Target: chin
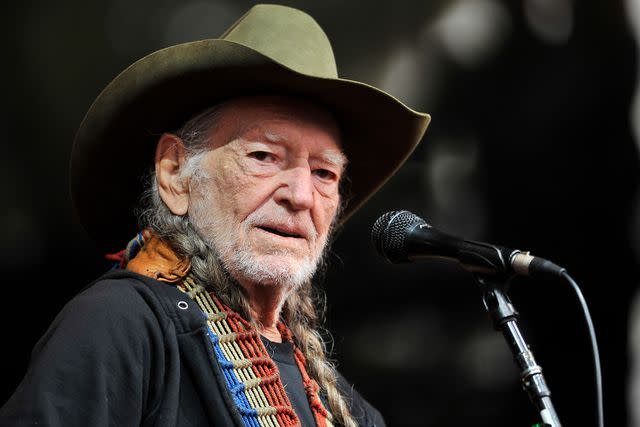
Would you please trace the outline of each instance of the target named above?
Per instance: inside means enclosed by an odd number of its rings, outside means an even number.
[[[317,263],[308,259],[299,259],[295,257],[270,254],[254,256],[240,253],[236,253],[232,262],[227,266],[237,280],[243,280],[266,286],[275,286],[296,289],[311,279],[316,271]]]

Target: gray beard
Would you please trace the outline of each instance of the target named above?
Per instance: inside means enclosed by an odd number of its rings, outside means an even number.
[[[228,216],[210,214],[217,211],[209,195],[200,193],[201,200],[193,205],[189,213],[190,221],[199,235],[215,254],[229,275],[237,281],[242,281],[243,278],[253,283],[265,286],[275,286],[282,287],[287,291],[295,290],[305,283],[311,280],[323,259],[324,249],[317,255],[311,254],[302,260],[296,259],[288,248],[274,248],[267,254],[258,254],[254,252],[247,242],[241,242],[238,238],[241,230],[246,237],[249,228],[254,224],[259,224],[263,219],[261,214],[251,214],[243,224],[233,224]],[[314,235],[309,238],[314,240],[318,237]],[[326,239],[322,243],[323,249],[326,244]]]

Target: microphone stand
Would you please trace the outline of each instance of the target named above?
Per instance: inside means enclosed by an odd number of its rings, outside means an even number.
[[[520,369],[520,374],[523,388],[528,394],[531,401],[539,412],[543,422],[553,427],[562,427],[550,397],[551,393],[542,374],[542,369],[536,362],[533,355],[517,324],[518,314],[506,293],[504,285],[493,283],[483,276],[475,275],[476,280],[479,284],[482,294],[484,305],[491,317],[495,329],[502,332],[514,356],[514,360]]]

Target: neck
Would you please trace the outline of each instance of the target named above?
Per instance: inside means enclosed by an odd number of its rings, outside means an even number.
[[[282,338],[277,326],[281,311],[289,292],[280,286],[249,283],[241,283],[242,286],[248,298],[251,312],[251,317],[257,321],[261,325],[258,329],[259,333],[271,341],[276,342],[282,342]]]

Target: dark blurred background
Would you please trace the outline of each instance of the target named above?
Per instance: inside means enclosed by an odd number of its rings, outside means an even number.
[[[566,267],[582,289],[594,320],[602,363],[607,426],[640,426],[634,388],[636,358],[640,358],[640,333],[634,301],[640,280],[639,158],[637,138],[640,116],[635,106],[637,67],[636,19],[640,18],[639,1],[515,0],[366,1],[310,0],[279,2],[301,8],[316,18],[332,40],[341,76],[365,81],[388,91],[416,109],[432,114],[432,122],[420,147],[402,169],[352,220],[336,240],[327,277],[328,326],[333,332],[333,350],[341,371],[385,416],[390,426],[530,426],[540,420],[520,386],[517,370],[503,336],[494,331],[473,278],[456,264],[429,262],[391,266],[375,253],[369,238],[373,221],[388,210],[408,209],[443,231],[468,238],[530,251]],[[79,226],[69,199],[67,169],[73,135],[93,99],[113,77],[135,60],[162,47],[186,41],[217,36],[255,2],[233,0],[113,0],[101,2],[28,0],[4,6],[2,78],[4,159],[0,176],[5,185],[0,220],[0,273],[4,283],[2,318],[2,403],[8,398],[24,374],[32,347],[67,300],[109,266]],[[553,400],[564,426],[595,426],[595,392],[591,345],[580,306],[568,283],[519,279],[513,282],[509,293],[520,314],[520,325],[553,391]]]

